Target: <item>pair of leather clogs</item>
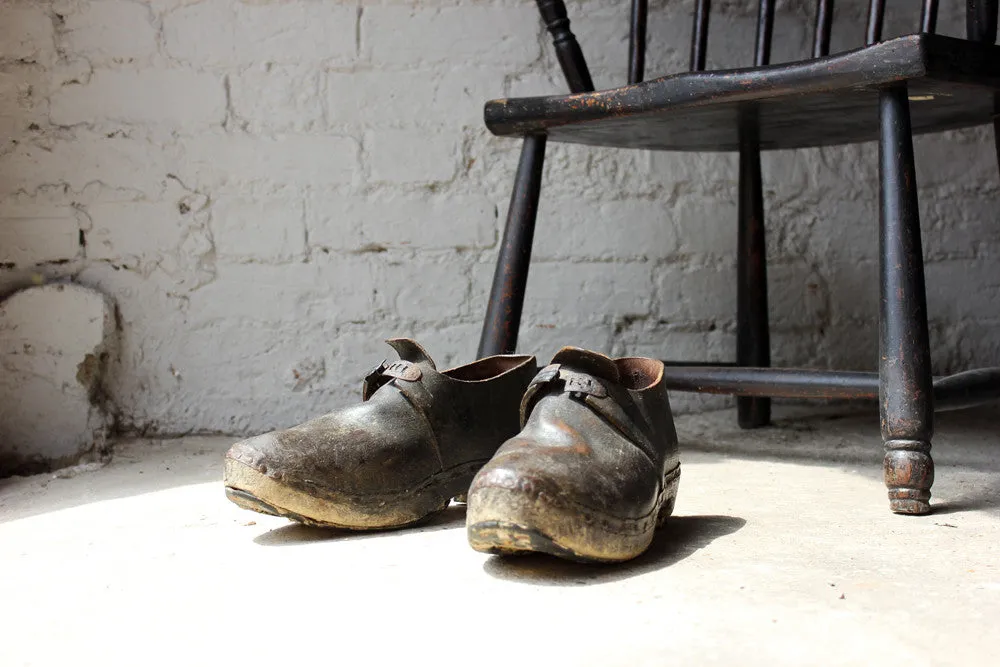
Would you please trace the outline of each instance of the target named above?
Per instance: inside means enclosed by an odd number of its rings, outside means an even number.
[[[316,525],[360,530],[396,528],[416,523],[447,507],[452,498],[467,498],[467,528],[470,545],[478,551],[504,554],[536,551],[576,560],[613,562],[634,558],[647,548],[659,523],[672,512],[679,480],[677,441],[660,361],[646,358],[612,358],[572,346],[561,349],[540,372],[533,356],[498,355],[440,372],[426,352],[411,339],[388,340],[401,359],[381,364],[365,378],[362,402],[296,426],[238,442],[225,456],[226,495],[240,507]]]

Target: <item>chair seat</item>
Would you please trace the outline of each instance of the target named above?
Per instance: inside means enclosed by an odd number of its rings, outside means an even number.
[[[989,123],[1000,111],[1000,47],[929,34],[906,36],[824,58],[759,68],[683,73],[603,91],[571,95],[505,99],[488,102],[485,108],[486,125],[498,136],[547,135],[551,141],[615,147],[688,151],[730,151],[738,149],[741,124],[756,123],[761,149],[788,149],[878,140],[878,89],[894,83],[908,82],[913,133],[928,133]]]

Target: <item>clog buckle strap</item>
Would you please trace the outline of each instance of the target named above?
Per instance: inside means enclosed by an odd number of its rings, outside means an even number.
[[[367,401],[378,389],[396,379],[411,382],[419,380],[422,376],[422,372],[418,366],[409,361],[399,360],[390,364],[383,360],[365,376],[362,389],[363,400]]]

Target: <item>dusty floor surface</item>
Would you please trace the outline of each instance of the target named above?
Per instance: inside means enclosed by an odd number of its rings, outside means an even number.
[[[738,431],[732,411],[680,418],[684,468],[676,513],[645,556],[622,567],[583,566],[541,557],[507,560],[474,553],[465,543],[463,507],[454,506],[422,528],[377,534],[320,531],[240,510],[225,500],[220,479],[225,437],[122,442],[111,465],[94,470],[0,480],[0,666],[19,665],[419,665],[870,665],[995,665],[1000,612],[1000,418],[995,409],[944,415],[937,424],[935,514],[925,517],[891,516],[880,479],[877,419],[829,409],[778,421],[778,426],[750,433]]]

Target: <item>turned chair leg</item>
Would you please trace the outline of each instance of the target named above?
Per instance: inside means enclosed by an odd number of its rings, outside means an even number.
[[[767,290],[766,255],[761,164],[756,119],[747,119],[741,131],[739,166],[737,298],[737,366],[770,367],[770,351]],[[737,400],[738,421],[740,428],[755,428],[770,424],[771,402],[769,398],[740,396]]]
[[[879,394],[882,438],[885,446],[884,475],[892,511],[901,514],[925,514],[930,512],[930,492],[934,477],[934,465],[930,454],[934,409],[923,263],[907,86],[903,83],[880,92],[880,169],[881,185],[880,208],[880,383]]]
[[[540,192],[546,140],[546,136],[530,136],[524,140],[509,207],[505,229],[496,266],[489,300],[477,354],[477,358],[500,354],[512,353],[516,347],[530,261],[535,223]]]

